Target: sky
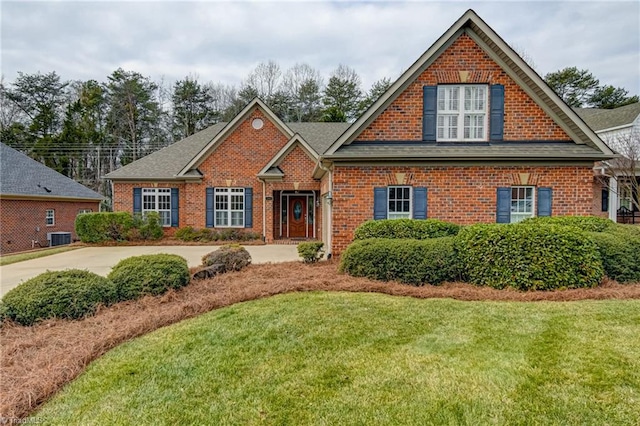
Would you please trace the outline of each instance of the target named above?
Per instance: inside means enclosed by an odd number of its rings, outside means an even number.
[[[96,80],[102,82],[117,68],[137,72],[168,85],[191,74],[201,81],[239,86],[259,63],[274,60],[285,71],[296,63],[306,63],[319,71],[325,80],[340,63],[353,68],[361,77],[364,91],[383,76],[395,80],[470,7],[508,43],[527,56],[540,76],[571,66],[589,70],[602,83],[625,88],[632,94],[640,94],[640,1],[560,1],[446,2],[424,1],[336,1],[329,2],[259,1],[10,1],[0,0],[1,70],[5,83],[15,81],[19,71],[28,74],[56,71],[63,80]]]

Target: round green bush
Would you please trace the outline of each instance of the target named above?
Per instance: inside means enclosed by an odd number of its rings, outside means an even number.
[[[170,289],[178,289],[188,284],[190,278],[188,265],[185,259],[178,255],[166,254],[154,254],[130,257],[122,260],[113,268],[108,277],[115,285],[119,301],[136,299],[145,295],[159,295]]]
[[[461,227],[459,225],[435,219],[418,220],[416,219],[388,219],[384,220],[370,220],[357,227],[354,233],[354,240],[361,240],[373,238],[406,239],[417,239],[419,240],[457,235]]]
[[[385,281],[394,280],[418,286],[428,284],[436,285],[446,281],[453,281],[459,279],[459,268],[454,249],[453,237],[443,237],[425,240],[397,239],[371,239],[356,241],[349,245],[341,257],[340,270],[354,276],[360,276]]]
[[[591,236],[600,254],[602,261],[605,273],[609,278],[614,279],[620,282],[640,282],[640,233],[627,232],[626,228],[619,228],[616,230],[608,232],[590,233]]]
[[[114,284],[106,278],[85,270],[72,269],[63,271],[48,271],[24,282],[8,292],[2,299],[0,303],[0,317],[10,319],[22,325],[31,325],[42,320],[53,318],[76,319],[92,315],[100,304],[109,305],[116,301],[116,294]]]
[[[511,225],[475,225],[463,228],[456,238],[456,250],[464,271],[463,278],[476,285],[484,285],[500,289],[507,287],[511,287],[521,290],[547,290],[569,288],[593,287],[599,284],[604,274],[601,260],[596,246],[586,233],[573,227],[554,225],[520,223]]]
[[[594,232],[602,232],[610,230],[615,227],[615,223],[609,219],[592,216],[545,216],[541,217],[535,217],[524,220],[522,223],[532,225],[539,224],[569,226],[585,231]]]

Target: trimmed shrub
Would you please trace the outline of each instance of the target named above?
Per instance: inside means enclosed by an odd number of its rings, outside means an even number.
[[[217,264],[223,264],[225,267],[225,271],[238,271],[247,266],[251,263],[251,256],[245,248],[236,244],[222,246],[217,250],[207,254],[208,255],[203,256],[202,261],[203,266],[211,266]]]
[[[189,270],[186,260],[180,256],[169,254],[154,254],[130,257],[122,260],[113,268],[108,277],[115,285],[119,301],[136,299],[145,295],[159,295],[170,289],[178,289],[188,284],[190,277]]]
[[[615,227],[615,223],[609,219],[592,216],[549,216],[545,217],[535,217],[524,220],[522,223],[532,225],[539,224],[568,226],[591,232],[602,232],[610,230]]]
[[[623,228],[618,228],[618,231],[608,232],[590,233],[591,237],[596,245],[601,257],[605,273],[609,278],[614,279],[620,282],[640,282],[640,234],[629,233]]]
[[[215,241],[254,241],[262,239],[261,233],[243,231],[238,229],[227,229],[219,230],[207,228],[197,229],[189,226],[177,230],[175,234],[175,238],[184,241],[198,241],[202,242]]]
[[[302,257],[304,263],[314,263],[321,259],[323,255],[324,251],[322,250],[324,243],[322,242],[315,241],[311,242],[303,242],[298,244],[297,249],[299,256]]]
[[[155,212],[148,212],[143,216],[138,214],[134,215],[134,227],[137,228],[139,234],[139,238],[146,240],[157,240],[163,237],[164,233],[159,213]],[[137,217],[139,221],[135,221]]]
[[[8,292],[2,299],[0,303],[0,317],[10,319],[22,325],[32,325],[39,321],[51,318],[76,319],[92,315],[100,304],[109,305],[115,302],[117,298],[114,283],[106,278],[85,270],[72,269],[63,271],[48,271],[24,282]]]
[[[601,281],[604,273],[597,248],[589,236],[584,232],[572,227],[553,225],[520,223],[511,225],[476,225],[463,228],[456,238],[456,250],[464,271],[463,278],[477,285],[485,285],[500,289],[507,287],[511,287],[521,290],[547,290],[569,288],[594,287]]]
[[[459,279],[459,265],[456,258],[452,236],[423,240],[397,239],[371,239],[356,241],[349,245],[341,257],[340,270],[354,276],[360,276],[384,281],[395,280],[405,283],[419,286],[428,283],[434,285],[447,281],[453,281]]]
[[[101,212],[97,213],[87,213],[78,215],[75,221],[75,228],[76,234],[82,242],[91,243],[96,243],[111,240],[118,241],[125,240],[133,226],[134,222],[131,214],[127,212]]]
[[[385,220],[370,220],[359,225],[354,233],[354,240],[362,240],[372,238],[405,239],[417,239],[419,240],[457,235],[462,226],[455,224],[435,219],[418,220],[416,219],[387,219]]]

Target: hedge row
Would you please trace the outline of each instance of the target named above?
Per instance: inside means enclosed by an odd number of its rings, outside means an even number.
[[[457,235],[462,226],[455,224],[435,219],[420,220],[408,219],[400,219],[392,220],[389,219],[385,220],[371,220],[363,223],[354,231],[354,240],[362,240],[372,238],[407,239],[415,239],[419,240]]]
[[[100,212],[98,213],[86,213],[78,215],[75,221],[75,228],[76,234],[82,242],[91,243],[96,243],[108,241],[141,240],[154,240],[162,238],[163,234],[163,229],[160,222],[160,215],[156,212],[149,212],[142,216],[137,214],[133,215],[127,212]]]
[[[347,247],[341,258],[340,270],[354,276],[359,276],[386,281],[394,280],[413,285],[422,285],[426,283],[436,285],[446,281],[451,281],[458,278],[460,270],[454,248],[453,237],[442,237],[427,240],[405,239],[371,239],[356,241]]]
[[[108,306],[119,301],[135,299],[147,294],[154,295],[160,294],[171,288],[178,288],[189,283],[189,270],[185,259],[175,255],[160,254],[127,258],[117,264],[107,278],[83,270],[48,271],[22,283],[7,293],[0,302],[0,320],[9,319],[17,323],[28,326],[49,318],[77,319],[94,314],[99,305]]]
[[[260,240],[263,236],[259,233],[246,231],[238,229],[225,229],[219,230],[206,228],[198,229],[189,226],[178,229],[175,234],[175,238],[184,241],[198,241],[202,242],[217,241],[253,241]]]
[[[463,279],[471,283],[499,288],[511,287],[523,290],[545,290],[563,288],[593,287],[599,283],[604,275],[621,282],[640,282],[640,229],[617,224],[609,220],[595,217],[552,217],[531,219],[513,225],[483,224],[464,227],[452,238],[439,238],[417,242],[416,237],[429,238],[438,231],[417,232],[416,229],[435,229],[432,225],[419,225],[427,221],[368,221],[357,229],[355,241],[348,247],[342,257],[341,269],[353,275],[385,280],[395,280],[416,285]],[[381,235],[396,239],[365,239],[369,235],[377,236]],[[444,259],[449,259],[444,267],[440,263]],[[435,221],[439,230],[442,224]],[[408,234],[415,239],[406,239]],[[453,253],[450,245],[453,240]]]
[[[477,225],[465,227],[456,238],[456,250],[458,258],[464,268],[463,279],[471,283],[499,288],[511,287],[522,290],[548,290],[552,289],[594,287],[600,282],[604,274],[602,263],[596,246],[587,233],[575,228],[564,226],[520,223],[511,225]]]

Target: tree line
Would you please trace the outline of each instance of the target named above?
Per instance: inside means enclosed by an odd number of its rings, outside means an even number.
[[[137,72],[117,69],[102,82],[94,80],[82,81],[63,80],[56,72],[28,74],[19,72],[15,81],[5,84],[4,79],[0,82],[0,140],[52,168],[109,197],[110,189],[101,176],[218,122],[229,121],[257,95],[285,122],[352,122],[391,86],[392,81],[387,77],[377,81],[367,91],[363,90],[360,76],[350,67],[340,64],[330,75],[326,83],[319,71],[306,64],[297,64],[284,72],[274,60],[258,64],[238,86],[202,81],[196,76],[190,75],[171,84],[154,80]],[[610,108],[638,101],[638,96],[629,96],[625,89],[600,84],[588,71],[573,67],[545,75],[545,80],[570,106]]]

